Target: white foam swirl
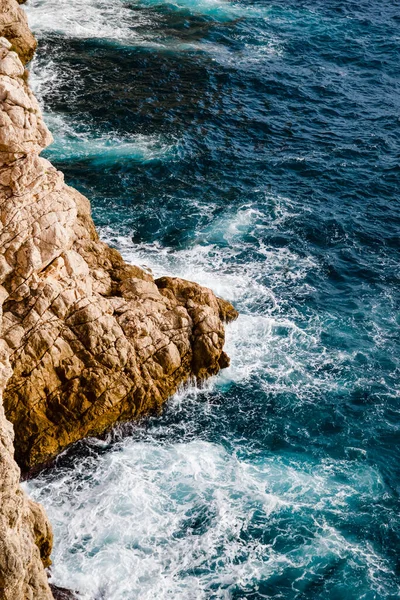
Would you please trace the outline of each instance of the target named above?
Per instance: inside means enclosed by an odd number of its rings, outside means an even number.
[[[349,512],[355,491],[376,502],[384,493],[384,486],[378,473],[369,466],[358,466],[346,484],[335,477],[348,477],[349,465],[326,461],[304,470],[304,466],[271,456],[254,465],[228,453],[220,446],[202,441],[160,444],[151,441],[151,430],[145,443],[128,438],[106,453],[76,463],[75,469],[48,481],[31,482],[27,487],[32,496],[45,504],[55,530],[55,546],[53,577],[58,584],[79,589],[87,600],[106,598],[110,600],[159,599],[194,600],[214,598],[229,599],[234,589],[251,590],[256,582],[284,572],[315,573],[329,566],[336,556],[352,561],[369,579],[372,589],[380,590],[382,574],[391,570],[370,544],[362,545],[348,540],[328,522],[331,511]],[[280,535],[279,519],[286,521],[286,539],[298,535],[297,526],[312,528],[313,534],[306,545],[294,544],[291,552],[279,551],[278,538],[258,535],[254,524]]]

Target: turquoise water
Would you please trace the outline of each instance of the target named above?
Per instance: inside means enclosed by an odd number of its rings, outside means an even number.
[[[121,250],[126,260],[152,269],[155,275],[168,274],[194,279],[235,303],[241,318],[227,328],[227,349],[233,365],[201,389],[182,390],[168,403],[162,416],[118,429],[104,439],[81,442],[58,459],[58,465],[27,484],[30,493],[45,505],[55,528],[53,582],[80,591],[86,600],[128,600],[173,599],[394,600],[400,598],[399,336],[400,3],[392,0],[244,0],[236,2],[213,0],[130,0],[31,0],[27,13],[41,46],[31,68],[31,80],[56,141],[45,153],[64,172],[67,181],[89,196],[102,238]]]

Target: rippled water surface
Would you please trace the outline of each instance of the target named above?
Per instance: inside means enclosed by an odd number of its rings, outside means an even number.
[[[80,443],[58,460],[58,466],[27,484],[31,494],[45,504],[55,529],[53,582],[81,591],[84,600],[209,600],[213,599],[352,600],[394,600],[400,597],[399,249],[400,245],[400,4],[398,0],[174,0],[31,0],[26,9],[41,46],[31,68],[31,80],[56,141],[45,153],[64,172],[67,181],[89,196],[102,238],[121,250],[127,260],[151,268],[155,275],[172,274],[196,280],[234,303],[241,315],[227,330],[227,347],[233,365],[201,390],[182,391],[168,403],[162,416],[116,431],[105,440]]]

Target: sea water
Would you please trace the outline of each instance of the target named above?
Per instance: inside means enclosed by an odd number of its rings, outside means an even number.
[[[184,389],[168,402],[162,415],[116,429],[105,438],[80,442],[60,457],[56,465],[25,485],[32,496],[44,504],[54,527],[52,582],[80,591],[84,600],[230,600],[266,598],[284,600],[392,600],[400,598],[400,410],[399,406],[400,92],[400,3],[396,0],[32,0],[26,5],[30,23],[40,43],[31,68],[31,82],[56,140],[44,154],[65,173],[66,181],[91,198],[94,219],[103,239],[121,251],[126,260],[152,270],[155,276],[166,274],[196,280],[235,304],[241,317],[227,328],[227,348],[232,365],[201,389]]]

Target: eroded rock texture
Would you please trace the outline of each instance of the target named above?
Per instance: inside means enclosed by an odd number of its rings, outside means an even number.
[[[0,341],[0,600],[51,600],[53,596],[48,585],[47,576],[44,568],[50,564],[50,556],[52,544],[52,531],[42,507],[29,500],[20,488],[20,470],[14,459],[14,433],[12,425],[5,417],[3,405],[3,392],[12,373],[9,357],[9,347],[2,338]],[[4,119],[3,106],[13,94],[12,78],[23,74],[23,68],[16,55],[9,52],[11,45],[3,37],[0,41],[0,76],[2,80],[1,94],[0,129],[1,175],[11,146],[8,142],[10,131]],[[25,60],[32,54],[35,44],[34,39],[27,28],[26,19],[16,3],[7,0],[0,0],[0,34],[9,36]],[[5,288],[0,285],[0,338],[2,331],[2,305],[7,296]],[[0,195],[0,204],[4,203],[5,197]]]
[[[28,499],[19,486],[20,477],[20,470],[15,461],[13,445],[14,434],[12,425],[5,417],[2,402],[2,392],[11,373],[11,369],[8,357],[8,350],[3,341],[0,341],[0,600],[49,600],[53,599],[47,580],[47,576],[44,568],[50,564],[50,555],[52,544],[52,531],[42,507]]]
[[[21,60],[24,64],[31,60],[34,54],[37,44],[35,39],[29,28],[26,15],[19,5],[25,2],[25,0],[0,0],[0,29],[1,35],[5,37],[11,42],[13,50],[17,52]]]

